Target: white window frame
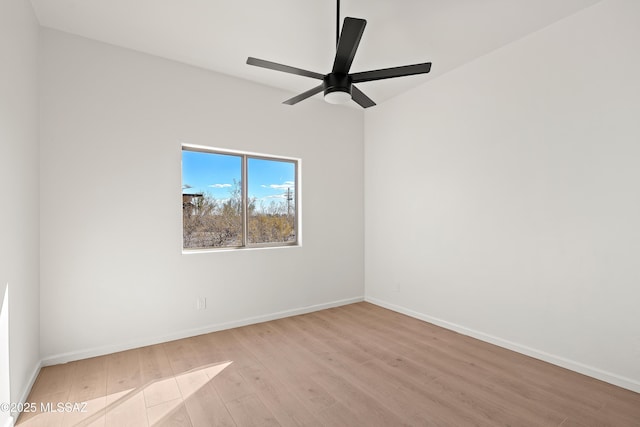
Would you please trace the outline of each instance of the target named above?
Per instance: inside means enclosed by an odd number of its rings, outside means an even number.
[[[213,154],[236,156],[241,158],[241,185],[242,211],[241,215],[242,223],[242,235],[241,244],[236,246],[213,247],[199,248],[185,248],[182,242],[182,254],[236,250],[267,248],[296,247],[301,245],[301,226],[300,222],[301,210],[300,200],[301,166],[301,159],[297,158],[274,155],[217,148],[182,143],[180,152],[181,160],[183,151],[199,152]],[[295,208],[294,221],[295,242],[281,242],[249,243],[248,238],[248,159],[255,159],[276,161],[292,163],[294,166],[294,175],[295,179],[294,188],[294,204]],[[184,225],[181,219],[181,233],[184,238]]]

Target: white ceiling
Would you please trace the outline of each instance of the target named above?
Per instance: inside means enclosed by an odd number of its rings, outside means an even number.
[[[89,38],[167,58],[287,90],[293,95],[316,86],[317,82],[311,79],[246,65],[247,56],[251,56],[326,74],[332,66],[335,46],[335,26],[336,0],[255,0],[251,1],[193,0],[31,0],[42,25]],[[601,0],[341,0],[341,15],[367,19],[368,23],[352,67],[353,72],[431,61],[433,65],[430,74],[359,84],[360,89],[378,103],[546,26]]]

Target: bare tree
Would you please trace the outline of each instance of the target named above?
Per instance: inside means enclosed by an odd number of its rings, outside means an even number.
[[[218,200],[210,194],[203,194],[198,197],[192,197],[189,203],[183,203],[183,248],[200,248],[238,246],[242,244],[242,226],[243,216],[242,187],[241,182],[235,180],[229,191],[230,197],[224,200]],[[285,242],[295,240],[295,215],[291,213],[291,200],[261,204],[258,209],[256,197],[247,199],[248,241],[252,243]]]

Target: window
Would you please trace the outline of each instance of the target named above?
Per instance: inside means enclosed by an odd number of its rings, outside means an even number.
[[[293,159],[205,149],[187,146],[182,146],[183,250],[297,245],[298,241],[298,161]]]

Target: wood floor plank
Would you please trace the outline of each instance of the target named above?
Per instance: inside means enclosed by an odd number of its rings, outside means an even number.
[[[74,362],[75,368],[70,387],[69,397],[68,398],[70,402],[81,402],[91,400],[106,395],[107,377],[107,362],[106,358],[100,357],[95,357]]]
[[[223,402],[228,402],[236,400],[248,395],[254,394],[255,391],[253,387],[238,371],[235,364],[231,364],[231,365],[215,377],[215,378],[212,382]]]
[[[182,381],[178,380],[182,390],[185,407],[190,418],[191,422],[194,427],[207,427],[212,426],[231,427],[236,425],[227,408],[222,401],[217,392],[204,372],[197,372],[192,376],[183,377]],[[189,386],[185,386],[188,382]]]
[[[50,425],[54,427],[62,424],[63,414],[60,414],[43,411],[43,408],[54,407],[60,402],[68,402],[71,385],[74,379],[74,372],[77,365],[73,363],[66,363],[42,368],[26,401],[30,403],[36,403],[35,411],[24,412],[20,414],[18,421],[23,423],[35,426],[40,425]]]
[[[304,426],[418,425],[423,426],[583,426],[640,427],[640,394],[632,392],[368,303],[358,303],[306,314],[44,368],[36,380],[27,401],[54,407],[61,402],[85,401],[90,408],[89,412],[39,412],[22,414],[16,423],[18,427],[180,426],[193,427],[261,425]]]
[[[202,335],[199,341],[201,351],[207,355],[203,357],[203,362],[217,363],[229,361],[233,361],[233,364],[239,369],[249,366],[255,366],[259,361],[236,340],[232,331],[228,330],[211,334]]]
[[[202,363],[196,350],[197,346],[197,338],[185,338],[187,339],[176,340],[162,344],[170,364],[173,374],[178,375],[198,368]]]
[[[417,389],[412,383],[407,387],[399,382],[397,377],[381,377],[379,366],[370,366],[375,360],[370,360],[362,364],[357,363],[334,348],[327,342],[318,340],[313,337],[318,331],[305,328],[309,336],[305,343],[305,347],[319,354],[319,360],[326,362],[325,370],[330,370],[347,379],[376,398],[381,406],[391,406],[396,414],[404,416],[412,425],[455,425],[459,426],[472,425],[480,425],[476,422],[471,420],[472,416],[461,410],[456,402],[450,403],[447,409],[447,403],[434,393],[416,393]],[[287,320],[278,321],[277,327],[284,327],[288,323],[300,323]],[[419,412],[415,411],[419,408]]]
[[[50,395],[58,393],[68,393],[73,379],[74,371],[77,365],[73,363],[67,363],[58,365],[43,367],[40,372],[35,382],[30,394],[30,398],[37,399],[41,396],[46,395]]]
[[[110,394],[107,398],[106,425],[109,426],[134,427],[145,427],[149,426],[145,402],[142,391],[133,392],[125,391]]]
[[[317,412],[331,406],[335,403],[335,399],[317,383],[310,378],[311,374],[318,372],[318,367],[312,363],[312,360],[304,361],[292,360],[289,356],[286,348],[278,347],[256,334],[256,328],[241,328],[235,331],[238,340],[246,346],[247,350],[252,352],[270,372],[284,383],[288,390],[296,394],[304,406],[313,413]]]
[[[107,395],[118,393],[127,390],[131,390],[141,386],[142,382],[140,367],[140,353],[139,349],[135,349],[111,354],[106,356],[107,372],[107,382],[106,389]]]
[[[148,383],[154,380],[163,379],[173,376],[173,371],[164,347],[163,345],[154,345],[152,346],[143,347],[139,349],[139,355],[141,378],[142,383]]]
[[[243,368],[240,373],[247,382],[251,383],[262,401],[282,426],[321,426],[320,421],[310,411],[305,408],[295,394],[287,389],[283,383],[264,367],[256,366]]]
[[[364,390],[356,386],[339,375],[332,372],[322,372],[312,375],[312,378],[340,402],[348,402],[348,407],[350,411],[354,413],[359,421],[360,425],[373,426],[405,426],[409,425],[406,421],[380,404],[381,402],[376,399]]]
[[[149,421],[149,425],[153,427],[193,427],[187,410],[182,400],[178,398],[172,401],[165,402],[152,408],[147,408],[147,413]]]
[[[68,412],[64,412],[62,425],[67,426],[69,425],[78,427],[91,426],[95,427],[100,426],[105,426],[106,420],[105,418],[106,412],[107,399],[103,392],[103,395],[83,402],[75,400],[70,398],[70,403],[82,402],[81,406],[79,406]]]
[[[356,426],[360,425],[361,421],[358,416],[358,415],[351,411],[346,405],[336,401],[333,405],[320,411],[317,415],[321,420],[323,426],[339,427],[346,426]]]
[[[155,380],[145,384],[143,388],[143,392],[146,407],[148,408],[171,401],[182,397],[176,380],[173,376],[167,377],[169,378]]]
[[[404,393],[401,387],[393,381],[380,381],[376,367],[371,368],[366,365],[373,361],[368,357],[364,357],[365,362],[360,362],[349,355],[353,349],[344,350],[344,346],[326,339],[315,337],[321,334],[320,330],[309,325],[300,324],[301,319],[284,319],[274,323],[275,328],[285,328],[284,333],[289,336],[285,324],[294,323],[310,336],[305,340],[304,351],[309,350],[319,355],[319,360],[325,361],[323,372],[332,371],[355,386],[365,391],[377,400],[379,406],[387,408],[392,401],[392,412],[405,418],[412,424],[427,425],[434,425],[430,419],[437,420],[439,415],[445,412],[440,405],[436,416],[422,417],[413,410],[421,406],[423,410],[432,403],[436,396],[431,396],[431,400],[422,395],[419,401],[408,393]],[[467,423],[463,423],[464,419],[460,416],[460,411],[456,409],[449,412],[448,420],[451,425],[455,418],[457,425],[474,425]],[[303,359],[307,355],[302,354]]]
[[[273,415],[263,403],[257,395],[253,394],[241,397],[226,404],[237,425],[249,427],[275,427],[280,425]]]

